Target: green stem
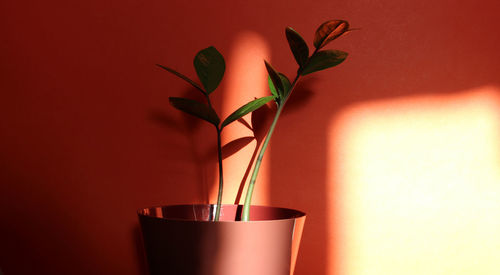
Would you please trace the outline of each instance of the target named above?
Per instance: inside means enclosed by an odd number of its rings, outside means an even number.
[[[319,48],[316,48],[313,53],[308,59],[306,63],[298,69],[297,74],[291,85],[290,89],[287,94],[287,95],[281,102],[276,113],[272,123],[268,132],[261,148],[258,155],[251,178],[247,191],[243,208],[241,220],[244,221],[249,221],[250,210],[250,206],[253,192],[255,186],[255,182],[259,171],[262,160],[270,139],[271,139],[273,132],[278,120],[285,105],[288,99],[296,85],[301,75],[303,68],[307,67],[307,66],[311,59],[319,50]]]
[[[250,210],[250,206],[256,179],[262,162],[263,157],[273,133],[275,127],[283,109],[287,100],[288,100],[289,96],[293,90],[296,84],[300,77],[300,70],[292,83],[289,91],[287,96],[281,103],[278,108],[272,123],[260,150],[254,167],[249,185],[247,191],[243,208],[241,220],[244,221],[249,221]]]
[[[263,143],[258,155],[247,191],[244,204],[241,220],[244,221],[249,221],[249,217],[250,205],[255,184],[256,179],[261,165],[264,154],[269,142],[282,110],[282,104],[278,109],[276,114],[271,125],[268,133]]]
[[[223,172],[222,159],[221,138],[221,131],[222,130],[217,127],[216,126],[217,132],[217,138],[218,156],[219,176],[219,186],[217,202],[215,218],[214,221],[219,221],[220,214],[222,202],[223,188]]]

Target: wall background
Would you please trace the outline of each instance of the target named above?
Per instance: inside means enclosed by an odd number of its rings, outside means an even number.
[[[212,183],[216,180],[211,127],[191,119],[168,107],[168,97],[188,92],[187,85],[155,67],[155,63],[167,64],[193,77],[192,58],[197,51],[209,45],[215,45],[224,55],[228,64],[241,57],[235,49],[255,51],[259,60],[268,56],[276,67],[291,75],[296,67],[282,32],[289,24],[311,42],[316,26],[329,19],[344,18],[362,30],[342,39],[332,47],[348,51],[351,55],[343,65],[303,81],[295,97],[306,103],[290,110],[281,120],[269,155],[260,202],[301,209],[309,214],[295,274],[396,274],[406,266],[419,267],[414,274],[471,274],[475,267],[492,267],[497,258],[477,256],[463,267],[471,255],[497,255],[500,248],[499,236],[489,235],[487,248],[459,254],[447,253],[435,262],[428,251],[465,251],[471,246],[450,247],[455,240],[467,238],[472,245],[485,228],[499,230],[500,208],[494,199],[500,192],[498,181],[497,106],[500,65],[497,1],[413,1],[364,0],[344,1],[216,1],[91,1],[75,2],[51,0],[47,1],[1,1],[0,11],[0,268],[6,274],[140,274],[144,271],[135,211],[142,207],[161,204],[206,202]],[[391,165],[404,163],[408,155],[399,154],[403,148],[413,148],[411,142],[394,147],[391,133],[413,126],[416,121],[436,127],[420,127],[418,133],[425,136],[431,131],[439,141],[423,148],[432,152],[446,144],[446,137],[457,137],[457,131],[443,137],[440,125],[455,125],[460,133],[479,133],[447,150],[439,151],[432,167],[437,173],[419,179],[429,155],[418,155],[419,161],[409,163],[399,170],[413,185],[392,174]],[[454,173],[464,169],[492,174],[481,192],[466,192],[446,201],[448,189],[435,189],[427,185],[417,200],[430,194],[438,197],[425,208],[406,203],[404,192],[429,178],[451,180],[438,173]],[[415,228],[410,221],[405,228],[390,223],[402,220],[393,214],[395,208],[410,217],[419,213],[432,213],[434,219],[417,219],[435,226],[436,219],[445,220],[439,226],[452,235],[449,242],[440,243],[439,234],[422,244],[429,232],[419,231],[407,235],[385,229],[411,230]],[[472,108],[478,119],[464,125],[454,116],[419,116],[443,108],[452,112],[470,100],[453,101],[456,94],[463,95],[484,98]],[[352,231],[369,227],[370,202],[386,201],[402,194],[404,199],[378,211],[378,231]],[[388,133],[380,139],[388,142],[369,145],[379,148],[378,157],[367,163],[362,161],[370,150],[357,138],[365,134],[359,128],[371,133]],[[491,202],[476,210],[486,213],[480,221],[471,219],[478,214],[473,210],[461,216],[452,211],[435,211],[462,205],[468,195],[471,207],[482,201]],[[237,85],[223,84],[215,99],[215,106],[224,113],[235,107],[224,101]],[[362,177],[368,189],[356,189],[357,175],[379,161],[387,164],[375,169],[381,177]],[[452,218],[475,222],[476,230],[453,231],[457,224],[445,222]],[[229,68],[227,74],[235,83],[248,81],[245,75]],[[457,187],[474,188],[477,178],[470,176]],[[494,274],[494,269],[476,269],[475,274]],[[468,145],[472,155],[454,155]],[[375,261],[397,258],[397,266]],[[402,121],[385,120],[393,116],[402,117]],[[249,33],[255,37],[247,40],[241,37]],[[489,127],[474,128],[483,121]],[[418,248],[408,251],[408,244]],[[394,244],[393,234],[400,237]]]

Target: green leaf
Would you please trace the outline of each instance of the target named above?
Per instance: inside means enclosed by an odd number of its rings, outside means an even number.
[[[267,103],[275,97],[272,96],[266,96],[268,97],[263,97],[252,101],[239,108],[224,120],[221,125],[221,129],[232,122],[244,116],[245,115],[258,109]]]
[[[202,84],[205,89],[207,94],[209,94],[215,90],[219,85],[223,77],[225,70],[225,62],[223,57],[215,48],[211,46],[198,52],[194,59],[193,63],[197,74]]]
[[[279,98],[279,95],[269,75],[268,77],[268,85],[272,95],[277,99]]]
[[[184,80],[190,84],[194,87],[199,90],[204,94],[205,94],[205,91],[196,83],[192,80],[186,76],[172,69],[159,64],[155,64],[159,67],[171,73]]]
[[[207,121],[216,126],[219,126],[220,120],[215,111],[210,107],[195,100],[185,98],[171,97],[169,99],[170,104],[177,109]]]
[[[301,75],[305,75],[339,65],[341,63],[347,58],[348,53],[343,51],[335,50],[323,50],[325,51],[320,51],[313,55],[304,69],[301,73]]]
[[[282,99],[287,97],[291,86],[289,79],[283,74],[282,73],[278,73],[279,76],[283,87],[283,91],[278,92],[275,86],[270,77],[268,77],[268,85],[272,95],[273,95],[276,102],[279,105]]]
[[[299,33],[298,33],[290,27],[287,27],[285,33],[291,50],[293,54],[295,59],[300,67],[303,67],[306,63],[308,59],[309,55],[309,49],[306,43]]]
[[[349,30],[349,25],[347,21],[343,20],[332,20],[326,22],[319,26],[315,34],[314,41],[314,45],[318,50],[333,40],[339,37]]]
[[[284,74],[280,73],[279,74],[283,87],[283,94],[281,96],[282,98],[286,98],[286,95],[287,97],[290,91],[291,85],[291,84],[288,78]]]
[[[275,88],[278,95],[284,94],[283,93],[283,89],[284,89],[282,84],[281,79],[277,71],[266,61],[265,60],[265,65],[268,72],[270,78]]]

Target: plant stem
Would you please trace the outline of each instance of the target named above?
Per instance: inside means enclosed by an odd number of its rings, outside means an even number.
[[[300,70],[292,83],[289,91],[287,96],[283,100],[279,106],[276,113],[265,139],[259,152],[247,191],[243,208],[241,220],[244,221],[249,221],[250,206],[256,179],[262,162],[263,157],[273,133],[275,127],[283,109],[287,100],[288,100],[289,96],[293,90],[296,84],[300,77]]]
[[[216,213],[214,219],[214,221],[219,221],[221,209],[222,202],[223,188],[223,171],[222,156],[221,137],[221,133],[222,129],[217,125],[215,125],[215,126],[217,133],[217,139],[218,159],[219,181],[218,194],[216,208]],[[212,105],[209,97],[207,93],[203,92],[206,98],[209,107],[212,108]]]
[[[249,217],[250,207],[253,191],[255,186],[255,182],[259,171],[263,156],[273,133],[275,127],[283,109],[288,99],[296,85],[300,77],[303,70],[307,66],[311,59],[319,50],[317,47],[312,54],[308,59],[306,63],[297,70],[297,74],[291,85],[290,89],[287,94],[285,98],[280,102],[279,106],[269,130],[267,134],[264,142],[260,150],[257,158],[249,185],[247,191],[243,208],[241,220],[244,221],[249,221]]]
[[[247,191],[244,204],[241,220],[244,221],[249,221],[249,217],[250,205],[255,184],[256,179],[262,162],[263,156],[267,147],[279,117],[282,110],[282,104],[278,109],[276,114],[271,125],[268,133],[263,143],[258,155],[251,178]]]
[[[219,176],[219,185],[217,202],[215,218],[214,221],[219,221],[220,214],[221,210],[222,199],[223,191],[223,172],[222,159],[221,138],[221,129],[218,128],[220,127],[216,127],[217,131],[217,140],[218,156]]]

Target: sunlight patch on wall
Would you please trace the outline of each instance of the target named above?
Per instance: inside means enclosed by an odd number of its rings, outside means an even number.
[[[363,275],[410,274],[489,274],[498,274],[500,258],[500,90],[495,87],[482,87],[473,90],[445,95],[427,95],[374,101],[356,104],[342,110],[332,123],[329,133],[329,139],[332,143],[329,149],[328,189],[336,191],[329,192],[329,209],[339,219],[330,221],[330,232],[340,232],[336,244],[330,243],[330,255],[339,255],[335,271],[331,266],[328,274]]]
[[[232,51],[226,59],[226,70],[222,110],[221,114],[222,120],[230,115],[233,111],[257,97],[267,96],[269,92],[267,86],[267,74],[263,60],[269,60],[270,52],[268,44],[262,36],[254,32],[246,31],[238,34],[232,47]],[[231,204],[235,203],[239,188],[243,178],[248,172],[247,183],[249,179],[251,171],[246,171],[250,160],[255,150],[256,142],[248,138],[235,143],[225,152],[229,153],[242,145],[247,144],[242,149],[224,159],[224,177],[225,183],[223,201]],[[253,204],[269,204],[269,166],[270,160],[266,157],[260,169],[259,177],[257,182],[252,201]],[[240,138],[253,137],[253,132],[241,123],[237,121],[224,128],[222,136],[223,145]],[[212,191],[212,199],[217,197],[217,185]],[[251,125],[250,114],[243,118]],[[238,201],[243,203],[246,189],[242,193],[242,199]],[[270,155],[268,148],[266,156]]]

